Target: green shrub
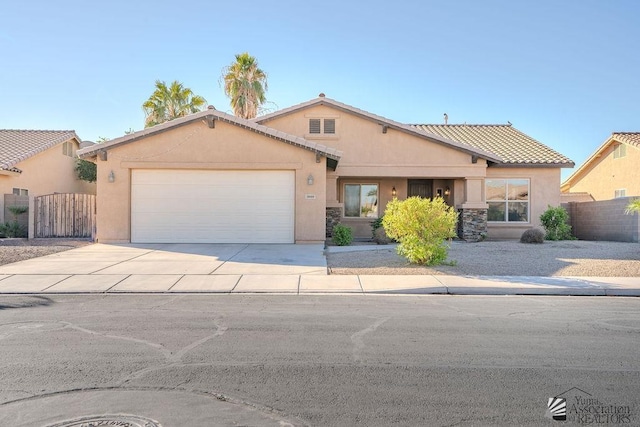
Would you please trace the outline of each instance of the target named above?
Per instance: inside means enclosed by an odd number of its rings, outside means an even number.
[[[78,159],[76,162],[75,169],[77,175],[79,179],[89,182],[95,182],[97,178],[97,165],[93,162],[82,159]]]
[[[442,198],[428,199],[412,197],[403,201],[395,200],[388,203],[383,219],[383,225],[387,235],[399,242],[397,250],[399,255],[406,257],[412,263],[434,265],[444,262],[447,257],[447,247],[445,240],[454,237],[458,215],[454,208],[447,205]]]
[[[372,231],[372,235],[375,239],[376,232],[379,228],[383,227],[383,216],[381,216],[373,221],[371,224]]]
[[[520,243],[536,243],[540,244],[544,242],[545,232],[538,228],[533,228],[525,231],[522,235],[520,239]]]
[[[336,245],[341,246],[345,246],[350,245],[353,239],[352,233],[352,229],[350,227],[340,224],[336,224],[333,228],[332,240]]]
[[[562,206],[554,207],[548,206],[548,208],[540,217],[541,222],[546,232],[545,239],[550,240],[570,240],[574,239],[571,233],[571,227],[568,223],[569,217],[567,212]]]
[[[23,237],[27,237],[28,234],[26,228],[18,223],[16,220],[12,222],[7,222],[3,224],[0,224],[0,235],[10,238]]]

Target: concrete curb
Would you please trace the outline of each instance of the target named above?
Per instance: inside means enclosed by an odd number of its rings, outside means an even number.
[[[308,275],[232,275],[224,276],[202,275],[51,275],[41,274],[23,275],[18,274],[4,276],[0,281],[0,294],[10,295],[39,294],[115,294],[119,295],[136,294],[245,295],[376,295],[388,296],[397,295],[543,295],[554,296],[607,296],[640,297],[640,278],[616,277],[611,278],[593,277],[543,277],[521,276],[456,276],[436,275],[412,276],[336,275],[330,276]]]

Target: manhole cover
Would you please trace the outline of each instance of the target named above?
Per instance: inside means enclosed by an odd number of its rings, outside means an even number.
[[[161,427],[161,425],[156,421],[144,417],[133,415],[126,415],[121,414],[117,415],[111,415],[89,416],[74,419],[61,422],[47,426],[48,427],[91,427],[108,426],[131,427]]]

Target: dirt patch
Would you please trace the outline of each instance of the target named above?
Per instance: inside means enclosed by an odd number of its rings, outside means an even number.
[[[477,275],[500,276],[585,276],[608,277],[640,277],[640,245],[636,243],[577,241],[546,242],[542,244],[524,244],[517,241],[489,241],[474,243],[469,243],[454,241],[451,245],[447,262],[456,264],[431,267],[411,265],[403,258],[397,255],[394,249],[382,246],[377,250],[336,253],[328,253],[327,258],[330,274],[346,275],[351,274],[366,275],[370,274],[381,275]]]
[[[0,265],[3,265],[56,253],[87,245],[94,244],[89,240],[51,238],[53,239],[0,239]]]

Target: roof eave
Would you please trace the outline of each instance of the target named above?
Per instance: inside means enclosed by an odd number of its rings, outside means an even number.
[[[314,144],[300,137],[288,134],[248,120],[239,118],[214,110],[207,110],[176,119],[112,140],[79,150],[77,153],[80,158],[87,158],[97,156],[99,152],[107,150],[114,147],[134,142],[156,134],[189,124],[199,120],[204,120],[211,118],[243,128],[265,136],[274,139],[290,144],[338,161],[342,157],[342,152],[318,144]]]
[[[559,162],[547,163],[541,162],[537,163],[525,162],[520,163],[510,162],[503,162],[501,163],[494,163],[490,166],[497,167],[505,168],[512,167],[516,167],[520,168],[524,167],[531,168],[572,168],[576,165],[572,162],[558,163]]]
[[[457,149],[473,156],[477,156],[489,161],[502,162],[502,158],[492,153],[472,148],[458,142],[429,133],[378,115],[370,113],[326,97],[320,97],[288,108],[253,119],[256,123],[261,123],[319,105],[327,105],[344,112],[358,116],[367,120],[374,121],[389,128],[423,138],[429,139],[430,141]]]

